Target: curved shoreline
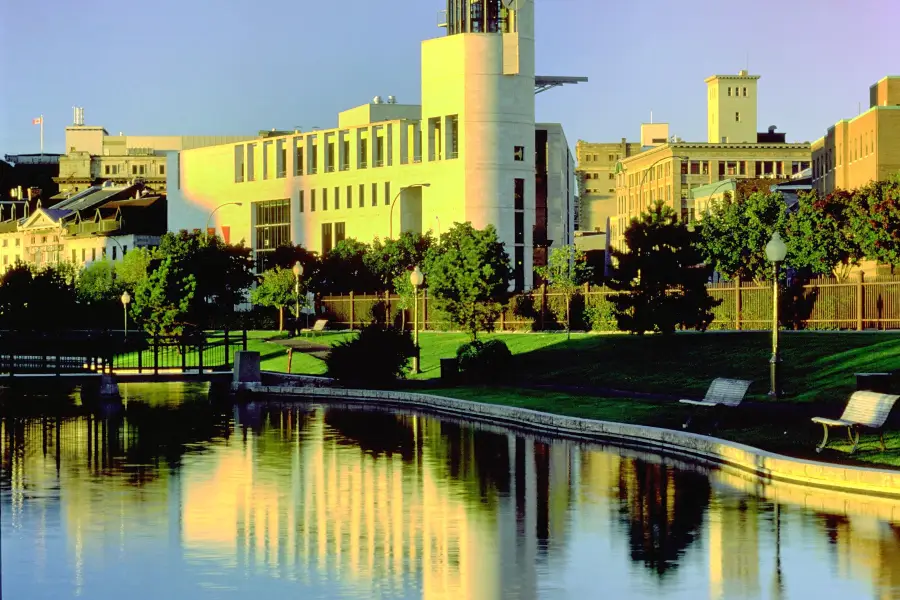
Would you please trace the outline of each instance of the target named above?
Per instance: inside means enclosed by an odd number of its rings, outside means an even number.
[[[653,427],[573,417],[496,404],[489,404],[412,392],[321,387],[322,378],[298,378],[306,381],[296,386],[233,385],[232,390],[255,395],[292,396],[359,402],[363,405],[375,400],[381,405],[423,409],[430,412],[547,433],[579,438],[594,441],[610,442],[702,459],[732,467],[753,475],[762,483],[777,481],[848,493],[879,496],[900,500],[900,472],[867,467],[845,466],[788,457],[730,441],[694,433]]]

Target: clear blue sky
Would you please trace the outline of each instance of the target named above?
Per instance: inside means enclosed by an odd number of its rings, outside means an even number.
[[[369,101],[374,95],[396,95],[399,102],[419,102],[419,45],[421,40],[442,35],[435,22],[443,0],[156,0],[150,3],[113,0],[0,0],[0,38],[5,42],[0,65],[0,154],[39,151],[39,128],[30,121],[42,113],[45,117],[45,151],[63,152],[64,127],[72,122],[72,106],[84,106],[86,122],[134,135],[254,133],[261,128],[335,127],[337,111]],[[672,133],[689,140],[705,140],[705,77],[715,73],[735,73],[747,63],[760,80],[759,129],[775,123],[793,141],[812,141],[838,119],[856,115],[858,103],[868,106],[868,86],[887,74],[900,74],[900,5],[894,0],[761,0],[740,6],[718,0],[537,0],[537,61],[539,74],[589,76],[590,83],[546,92],[537,97],[537,120],[563,123],[569,140],[612,141],[638,139],[639,127],[653,109],[654,121],[669,121]]]

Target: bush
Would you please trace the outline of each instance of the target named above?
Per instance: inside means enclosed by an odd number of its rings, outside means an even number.
[[[372,386],[387,385],[406,375],[409,359],[415,355],[415,346],[409,333],[395,328],[385,328],[376,324],[371,324],[362,329],[356,338],[333,346],[326,361],[327,375],[343,383],[362,384]]]
[[[605,296],[598,298],[592,298],[591,303],[584,308],[583,316],[591,331],[601,332],[602,331],[618,331],[614,305]]]
[[[506,374],[509,370],[512,360],[512,355],[506,344],[502,341],[497,339],[484,342],[478,340],[462,344],[457,350],[457,357],[460,371],[467,379],[476,380],[497,379]]]

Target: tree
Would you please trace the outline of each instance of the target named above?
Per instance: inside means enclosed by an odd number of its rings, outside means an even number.
[[[365,261],[370,271],[377,281],[379,291],[396,291],[394,285],[398,277],[406,273],[408,279],[408,270],[417,265],[423,265],[429,249],[435,241],[430,232],[422,234],[405,231],[396,240],[390,239],[383,240],[376,238],[369,249],[365,257]]]
[[[119,290],[115,280],[113,263],[105,258],[99,261],[95,261],[86,266],[82,271],[76,282],[75,288],[78,301],[85,304],[101,304],[118,300]]]
[[[900,172],[886,181],[879,181],[870,183],[854,193],[856,210],[853,215],[850,229],[859,241],[862,252],[868,258],[876,260],[882,263],[900,267]]]
[[[79,316],[72,269],[68,267],[58,268],[51,266],[37,269],[22,263],[18,263],[0,277],[0,329],[22,331],[32,331],[51,332],[65,330],[78,321]]]
[[[567,339],[570,338],[571,299],[581,286],[590,280],[592,269],[587,264],[586,255],[572,244],[551,249],[548,260],[548,265],[535,268],[538,275],[547,281],[550,286],[564,295],[566,306],[566,325]]]
[[[766,193],[757,191],[744,198],[735,199],[728,197],[722,201],[713,203],[708,214],[699,222],[699,237],[697,242],[706,264],[730,279],[738,277],[760,281],[769,280],[772,276],[771,267],[765,256],[765,247],[775,230],[786,237],[787,217],[785,204],[781,193]]]
[[[512,275],[509,258],[503,243],[498,240],[496,229],[490,224],[483,230],[477,230],[467,221],[463,224],[457,223],[448,231],[441,235],[439,246],[433,246],[429,251],[425,269],[426,283],[433,296],[441,302],[455,324],[467,330],[475,341],[479,330],[491,330],[500,310],[499,301],[505,298]]]
[[[155,260],[149,277],[139,283],[134,291],[132,312],[143,325],[145,330],[152,335],[178,335],[193,324],[187,321],[191,306],[194,301],[197,286],[195,276],[185,273],[179,265],[177,256],[170,255]]]
[[[799,209],[789,217],[787,225],[789,254],[786,261],[797,269],[806,269],[815,274],[832,274],[840,280],[845,279],[852,267],[857,266],[864,257],[859,238],[852,230],[854,216],[860,212],[853,194],[838,190],[820,200],[814,192],[801,195],[799,199]]]
[[[284,307],[296,301],[296,278],[291,269],[276,267],[262,273],[258,285],[251,293],[251,301],[256,304],[278,308],[279,312],[279,332],[284,330]],[[305,293],[303,299],[305,300]]]
[[[670,334],[678,327],[705,330],[714,318],[710,310],[720,302],[710,297],[706,287],[710,268],[702,266],[702,256],[696,246],[697,234],[678,221],[675,211],[658,201],[649,211],[633,219],[624,234],[628,252],[613,251],[615,265],[608,285],[621,293],[612,296],[619,328],[640,335],[649,330]]]
[[[134,248],[123,257],[122,260],[114,265],[115,278],[124,289],[130,291],[136,289],[139,283],[146,279],[149,273],[149,269],[152,258],[152,252],[146,248]]]
[[[370,270],[366,260],[366,255],[369,250],[369,245],[351,238],[347,238],[337,243],[321,260],[321,266],[313,281],[313,287],[322,294],[339,294],[352,292],[373,293],[378,291],[378,285],[375,277]]]

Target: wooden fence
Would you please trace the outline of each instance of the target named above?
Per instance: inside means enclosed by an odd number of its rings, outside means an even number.
[[[900,329],[900,276],[884,276],[867,279],[860,276],[842,282],[830,277],[782,285],[779,291],[779,314],[782,328],[801,330],[883,330]],[[711,330],[767,330],[772,326],[772,284],[761,285],[754,282],[733,281],[707,285],[710,295],[721,302],[715,309]],[[400,326],[412,328],[413,307],[404,309],[400,297],[393,295],[362,295],[352,294],[320,297],[317,301],[318,318],[327,318],[332,326],[354,329],[374,320],[386,320]],[[513,296],[503,309],[494,327],[502,331],[543,331],[565,329],[565,296],[544,286],[534,290]],[[614,331],[616,327],[609,296],[618,293],[604,287],[586,286],[573,298],[571,314],[572,328]],[[418,299],[420,328],[428,330],[448,330],[453,328],[447,315],[439,310],[438,303],[423,290]]]

